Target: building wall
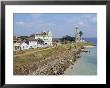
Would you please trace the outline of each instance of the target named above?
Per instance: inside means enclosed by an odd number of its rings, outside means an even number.
[[[19,51],[21,49],[20,44],[21,43],[14,43],[13,48],[14,51]]]
[[[29,48],[37,48],[37,41],[29,41]]]
[[[43,46],[43,44],[37,44],[38,49],[39,48],[42,48]]]
[[[52,46],[52,34],[50,30],[47,35],[35,35],[35,39],[39,39],[39,38],[43,40],[45,45],[46,43],[48,46]]]
[[[37,41],[29,41],[29,44],[28,44],[24,42],[20,44],[20,42],[18,45],[14,45],[14,52],[15,50],[15,46],[19,46],[21,47],[17,50],[23,50],[31,48],[36,48],[40,47],[38,48],[43,47],[47,47],[52,46],[52,32],[50,31],[48,32],[47,32],[46,36],[45,34],[43,35],[37,35],[33,36],[35,40],[36,39],[42,39],[44,42],[44,44],[38,44]]]
[[[29,49],[29,45],[24,42],[21,44],[21,50]]]

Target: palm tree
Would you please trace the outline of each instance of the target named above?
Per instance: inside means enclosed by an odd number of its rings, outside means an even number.
[[[83,34],[83,32],[81,30],[79,33],[80,39],[80,41]]]

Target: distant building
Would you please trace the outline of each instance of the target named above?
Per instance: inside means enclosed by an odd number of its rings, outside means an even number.
[[[43,47],[47,47],[52,46],[52,32],[50,31],[46,32],[45,32],[33,34],[28,38],[24,40],[21,40],[17,38],[14,38],[14,51],[23,50],[33,48],[38,48],[39,46],[39,48]]]
[[[36,39],[29,39],[28,42],[29,48],[37,48],[37,44],[38,44]]]
[[[21,46],[20,41],[22,40],[18,39],[20,38],[14,37],[13,43],[13,47],[14,51],[16,51],[21,50]]]
[[[21,46],[20,43],[14,43],[13,47],[14,46],[13,48],[15,52],[16,51],[21,50]]]
[[[44,45],[52,46],[52,32],[50,31],[47,32],[37,33],[30,36],[31,37],[33,37],[35,39],[42,39],[44,41]]]
[[[29,49],[29,46],[26,42],[22,42],[20,46],[21,48],[21,50]]]

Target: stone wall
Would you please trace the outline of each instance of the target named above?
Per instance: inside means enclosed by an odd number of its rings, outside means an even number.
[[[53,55],[49,57],[39,61],[32,64],[29,64],[20,66],[16,66],[14,70],[14,75],[59,75],[63,74],[66,69],[72,64],[72,66],[80,55],[80,51],[81,53],[80,49],[74,50],[75,51],[68,49],[67,50],[60,53],[59,51],[59,54],[57,56]]]

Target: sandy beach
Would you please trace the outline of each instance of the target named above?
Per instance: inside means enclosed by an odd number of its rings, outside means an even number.
[[[96,54],[95,56],[96,50],[94,53],[93,50],[97,49],[95,48],[89,48],[90,52],[90,54],[88,53],[83,53],[81,54],[81,58],[77,59],[77,60],[73,66],[72,64],[69,68],[68,67],[64,73],[64,75],[96,75],[97,73],[97,63]]]
[[[92,48],[97,46],[82,46],[85,48]]]

